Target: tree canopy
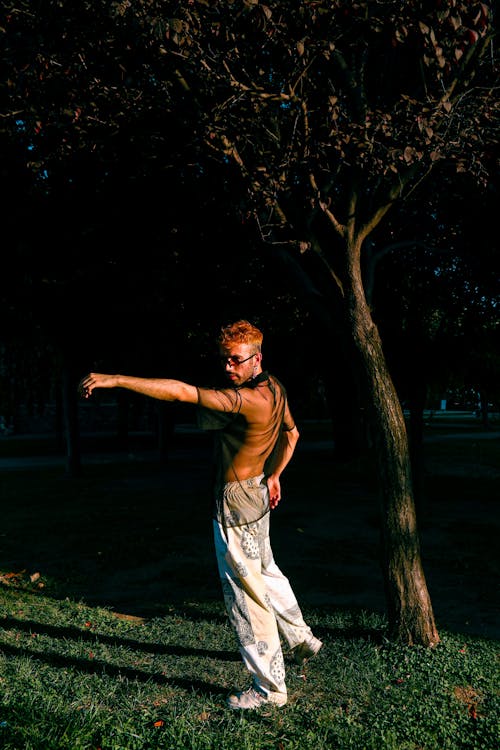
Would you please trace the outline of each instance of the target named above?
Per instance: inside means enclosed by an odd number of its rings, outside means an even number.
[[[196,260],[208,257],[203,235],[193,249],[177,239],[176,230],[207,216],[213,198],[196,187],[215,186],[220,218],[237,217],[242,226],[255,228],[262,245],[302,287],[307,306],[338,355],[337,371],[348,373],[368,414],[377,461],[382,509],[383,560],[392,634],[399,638],[432,646],[438,639],[420,559],[405,424],[371,307],[370,271],[387,250],[387,237],[374,232],[395,209],[417,198],[432,173],[469,173],[483,189],[496,177],[498,120],[493,10],[488,3],[447,0],[440,2],[315,0],[299,2],[244,0],[122,3],[81,2],[77,8],[65,0],[43,0],[35,8],[24,0],[6,11],[4,22],[6,76],[2,141],[13,148],[8,173],[22,163],[22,193],[53,207],[63,205],[65,210],[53,242],[49,231],[44,234],[52,261],[51,288],[84,289],[85,278],[120,265],[128,274],[138,256],[142,230],[156,260],[164,251],[171,271],[181,251]],[[210,254],[207,266],[218,267],[221,255]],[[92,241],[99,237],[98,252],[92,253]],[[41,254],[44,275],[50,264]],[[116,226],[102,219],[117,216]],[[138,222],[129,221],[137,207]],[[99,229],[108,228],[105,242]]]

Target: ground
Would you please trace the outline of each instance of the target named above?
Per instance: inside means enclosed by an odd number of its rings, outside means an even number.
[[[84,455],[83,476],[75,483],[64,476],[64,459],[58,458],[0,459],[3,472],[23,467],[23,477],[33,477],[52,462],[57,476],[57,497],[35,498],[35,491],[4,508],[0,544],[0,575],[23,572],[24,577],[39,576],[35,581],[60,581],[61,593],[132,616],[158,616],[174,607],[188,607],[190,603],[222,601],[212,548],[210,517],[210,452],[205,443],[187,444],[179,440],[165,465],[158,464],[152,451],[130,451],[119,456],[92,452]],[[272,514],[272,542],[276,560],[291,582],[303,609],[386,611],[379,557],[378,499],[372,476],[364,476],[361,464],[359,474],[334,463],[330,441],[305,439],[283,477],[283,500]],[[436,451],[429,451],[426,469],[429,480],[427,495],[418,512],[423,566],[438,628],[463,633],[464,638],[475,635],[500,639],[500,592],[499,521],[493,487],[500,477],[498,432],[472,436],[470,445],[453,466]],[[427,442],[453,440],[452,436],[428,434]]]

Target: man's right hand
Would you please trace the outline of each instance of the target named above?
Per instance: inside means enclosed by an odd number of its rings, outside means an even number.
[[[117,380],[117,376],[115,375],[96,373],[90,373],[81,380],[78,389],[81,396],[88,399],[92,394],[93,390],[97,388],[111,388],[116,387]]]
[[[279,477],[275,475],[270,475],[267,479],[267,483],[269,494],[269,504],[271,509],[275,509],[280,501],[281,497],[281,487]]]

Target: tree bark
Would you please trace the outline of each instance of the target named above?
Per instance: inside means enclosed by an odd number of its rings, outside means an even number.
[[[422,565],[414,499],[412,487],[409,447],[403,413],[395,388],[389,373],[378,331],[372,319],[364,293],[358,264],[354,260],[348,269],[349,287],[345,292],[349,319],[360,370],[360,380],[369,413],[377,467],[381,509],[381,561],[386,595],[389,630],[391,639],[413,645],[435,646],[440,640]]]

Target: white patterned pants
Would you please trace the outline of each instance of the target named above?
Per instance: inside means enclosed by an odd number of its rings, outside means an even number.
[[[257,521],[240,526],[227,527],[214,520],[214,537],[216,554],[227,613],[239,643],[240,651],[244,664],[252,676],[254,687],[265,693],[275,691],[286,695],[285,668],[281,644],[280,633],[290,649],[312,636],[311,628],[306,624],[290,584],[274,561],[270,543],[269,533],[270,511]],[[263,493],[267,493],[267,486],[259,483]],[[255,479],[245,481],[256,483]]]

